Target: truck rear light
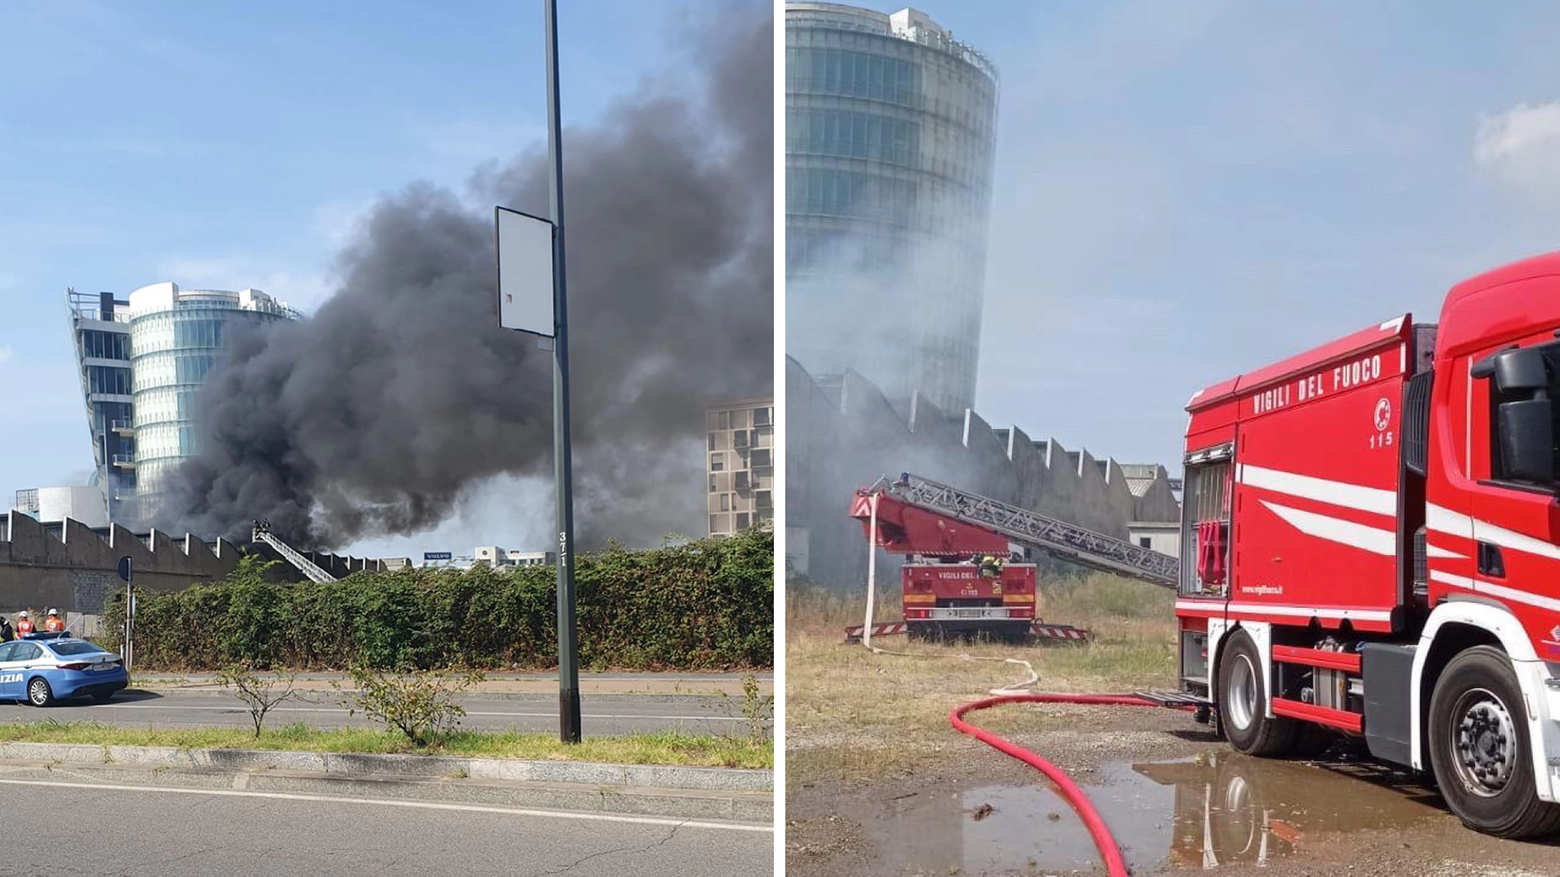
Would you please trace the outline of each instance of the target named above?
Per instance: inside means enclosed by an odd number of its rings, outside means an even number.
[[[1034,611],[1032,607],[1026,607],[1014,606],[1009,608],[1009,618],[1032,619],[1034,616]]]
[[[912,620],[926,619],[929,615],[931,610],[923,609],[905,609],[905,619]]]

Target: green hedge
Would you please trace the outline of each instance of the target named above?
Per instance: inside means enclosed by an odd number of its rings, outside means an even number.
[[[538,669],[556,667],[555,572],[551,567],[358,573],[335,583],[267,584],[265,565],[249,556],[224,580],[168,594],[137,592],[135,668],[150,671],[205,671],[245,659],[262,668],[344,669],[361,659],[378,668],[447,666]],[[614,549],[575,557],[580,664],[585,669],[700,670],[768,668],[773,666],[774,539],[769,530],[753,529],[733,537],[642,551]],[[122,598],[105,610],[103,645],[117,649],[122,629]]]

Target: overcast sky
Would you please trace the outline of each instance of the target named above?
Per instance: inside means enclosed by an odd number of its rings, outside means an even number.
[[[125,293],[165,279],[187,288],[262,289],[308,312],[332,293],[335,256],[376,197],[421,179],[460,190],[478,163],[511,157],[546,138],[541,1],[465,0],[453,7],[406,0],[200,4],[175,0],[0,0],[0,388],[0,503],[8,507],[15,489],[86,482],[92,470],[90,438],[70,345],[64,289]],[[665,74],[686,50],[686,15],[700,4],[590,0],[560,3],[561,79],[566,124],[595,120],[610,98],[632,92],[643,76]],[[551,515],[550,489],[503,484],[478,494],[475,513],[425,537],[356,545],[358,553],[468,552],[481,541],[513,545],[514,516]]]
[[[1127,461],[1176,462],[1186,421],[1183,406],[1194,390],[1405,312],[1435,322],[1444,291],[1467,275],[1560,246],[1560,58],[1554,50],[1560,6],[1543,2],[1453,3],[1104,2],[926,1],[918,6],[994,59],[1002,74],[996,179],[977,408],[994,427],[1014,422],[1031,434]]]

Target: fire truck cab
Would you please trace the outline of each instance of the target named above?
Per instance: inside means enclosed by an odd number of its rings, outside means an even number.
[[[1556,469],[1556,399],[1560,386],[1560,252],[1513,264],[1461,283],[1446,296],[1438,324],[1417,324],[1406,314],[1196,393],[1188,403],[1181,573],[1176,604],[1183,689],[1209,698],[1224,736],[1242,753],[1279,756],[1306,749],[1324,729],[1363,738],[1373,756],[1432,774],[1452,810],[1471,828],[1502,837],[1525,837],[1560,831],[1560,485]]]

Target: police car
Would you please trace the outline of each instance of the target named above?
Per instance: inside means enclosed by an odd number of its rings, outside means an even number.
[[[23,635],[17,640],[0,644],[0,701],[26,700],[36,706],[49,706],[58,699],[86,696],[103,703],[128,685],[128,674],[119,655],[109,652],[92,642],[73,637],[67,632],[36,632]]]

